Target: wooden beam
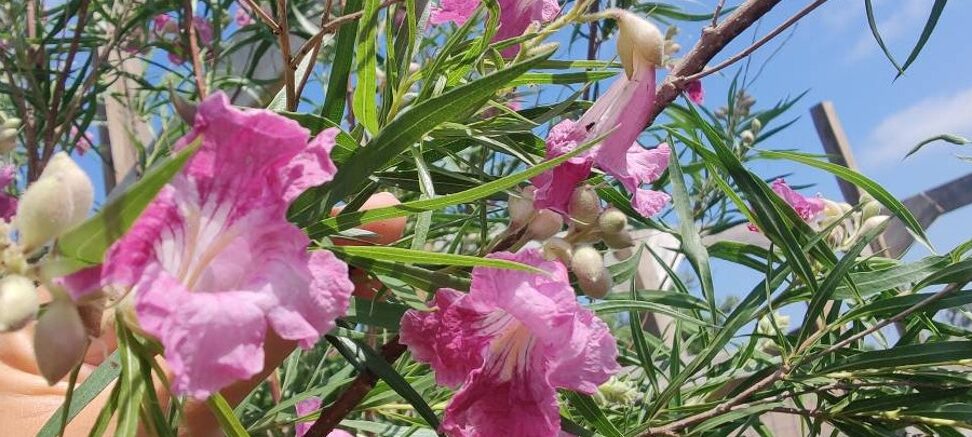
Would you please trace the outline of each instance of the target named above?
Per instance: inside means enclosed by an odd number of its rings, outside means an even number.
[[[811,108],[810,112],[819,137],[826,152],[831,162],[852,169],[857,169],[849,141],[836,113],[833,103],[829,101],[824,101]],[[856,185],[838,178],[837,182],[845,200],[855,206],[860,200],[860,191]]]

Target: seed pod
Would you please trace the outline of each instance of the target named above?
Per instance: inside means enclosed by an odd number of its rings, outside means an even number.
[[[568,207],[568,211],[571,218],[585,225],[592,225],[596,223],[601,210],[599,198],[594,190],[589,185],[584,185],[574,190],[570,199]]]
[[[51,302],[39,319],[35,330],[34,347],[37,364],[40,371],[50,385],[59,381],[73,369],[83,358],[88,343],[84,325],[77,309],[71,301],[65,298],[60,298]]]
[[[627,224],[627,216],[618,209],[612,207],[605,210],[598,218],[598,226],[603,233],[617,233],[623,231]]]
[[[572,257],[572,245],[563,239],[558,237],[553,237],[544,242],[543,247],[543,252],[544,258],[551,261],[555,259],[558,259],[566,265],[570,265]]]
[[[527,234],[531,239],[539,241],[544,241],[560,232],[563,226],[563,218],[557,213],[548,209],[542,209],[537,212],[527,226]]]
[[[14,331],[23,327],[26,323],[35,318],[39,306],[36,288],[31,280],[21,275],[12,274],[0,279],[0,332]]]

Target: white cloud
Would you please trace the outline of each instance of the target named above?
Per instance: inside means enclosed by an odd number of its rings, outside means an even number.
[[[911,148],[919,142],[930,137],[946,133],[962,135],[967,137],[972,136],[972,87],[954,93],[927,98],[916,103],[887,117],[878,124],[869,135],[869,145],[862,157],[863,165],[871,169],[893,162],[899,162]],[[925,154],[934,152],[930,148]],[[947,148],[939,149],[944,152]]]

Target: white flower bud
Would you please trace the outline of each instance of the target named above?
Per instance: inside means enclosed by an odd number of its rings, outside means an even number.
[[[6,129],[16,129],[20,127],[22,120],[15,117],[7,118],[2,122],[2,127]]]
[[[616,233],[602,233],[602,240],[610,249],[622,249],[634,246],[633,240],[629,232],[623,230]]]
[[[833,247],[838,247],[842,246],[846,234],[843,226],[836,226],[830,233],[827,238],[828,243]]]
[[[574,190],[570,199],[568,209],[569,215],[575,220],[585,225],[593,225],[597,220],[601,210],[599,198],[592,187],[585,185]]]
[[[39,178],[52,177],[58,177],[65,181],[70,192],[72,211],[71,219],[74,225],[85,220],[92,207],[94,198],[94,189],[91,181],[86,172],[82,169],[64,152],[59,152],[53,156]]]
[[[508,207],[510,219],[510,228],[518,228],[526,224],[529,220],[534,211],[533,205],[536,188],[532,185],[522,189],[518,195],[510,195],[508,203]]]
[[[68,299],[62,298],[51,302],[39,319],[35,330],[34,347],[38,368],[49,384],[53,384],[59,381],[73,369],[82,360],[87,347],[87,337],[85,328],[77,308]]]
[[[824,208],[823,212],[826,217],[833,218],[835,219],[841,217],[843,213],[841,206],[836,202],[824,198],[822,200],[824,204]]]
[[[862,236],[876,228],[882,225],[889,220],[889,216],[882,215],[878,215],[869,218],[863,222],[861,226],[858,231],[858,235]]]
[[[624,10],[616,10],[615,17],[619,26],[619,33],[617,41],[617,51],[628,78],[633,76],[636,64],[646,62],[657,67],[663,63],[664,39],[660,31],[655,25],[636,15]]]
[[[752,131],[748,130],[744,130],[740,135],[741,140],[744,145],[748,145],[752,144],[755,140],[755,137]]]
[[[603,257],[596,249],[588,245],[584,245],[575,250],[571,262],[571,268],[578,280],[578,283],[586,296],[597,299],[603,298],[609,293],[611,286],[611,277],[604,265]]]
[[[31,280],[21,275],[8,275],[0,280],[0,332],[6,332],[19,329],[35,317],[39,306],[36,288]]]
[[[758,118],[754,118],[750,123],[750,129],[753,133],[757,133],[761,130],[762,126],[761,122]]]
[[[561,231],[563,224],[563,219],[560,214],[548,209],[543,209],[536,212],[533,218],[529,223],[527,227],[527,234],[531,239],[539,241],[544,241]]]
[[[0,152],[5,154],[10,152],[14,149],[16,145],[17,133],[17,129],[13,128],[7,128],[3,129],[0,129]]]
[[[598,218],[598,225],[603,233],[617,233],[623,231],[627,224],[627,218],[625,214],[619,210],[613,207],[605,210]]]
[[[665,53],[668,55],[672,55],[677,53],[681,50],[681,46],[677,42],[671,41],[666,41],[665,46]]]
[[[862,218],[865,220],[872,218],[880,214],[882,207],[878,202],[872,200],[863,204],[862,211]]]
[[[544,242],[543,247],[543,252],[544,258],[550,261],[558,259],[568,266],[570,264],[572,257],[572,245],[563,239],[558,237],[553,237]]]
[[[21,197],[14,220],[14,225],[19,232],[19,242],[26,252],[31,252],[62,233],[74,224],[71,220],[73,208],[71,202],[69,191],[65,183],[57,178],[41,178],[31,184]]]

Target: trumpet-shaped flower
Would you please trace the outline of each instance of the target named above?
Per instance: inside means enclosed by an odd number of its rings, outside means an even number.
[[[771,185],[772,190],[789,205],[793,208],[799,217],[806,222],[810,222],[818,216],[825,208],[825,201],[820,197],[806,197],[795,191],[787,184],[783,178],[777,178]],[[758,228],[751,222],[748,226],[749,230],[757,232]]]
[[[439,289],[433,300],[431,312],[408,311],[401,322],[401,342],[408,346],[416,360],[430,364],[440,385],[462,386],[446,408],[441,431],[450,436],[557,436],[560,428],[556,389],[563,388],[593,395],[597,387],[618,371],[616,343],[605,323],[577,302],[565,268],[559,261],[546,261],[538,250],[527,250],[517,254],[497,253],[490,257],[516,261],[543,269],[547,274],[479,267],[474,268],[471,290],[467,295],[453,289]]]
[[[12,184],[14,181],[16,173],[16,168],[11,165],[0,167],[0,220],[8,221],[16,214],[17,208],[17,198],[5,191],[6,187]]]
[[[565,213],[570,196],[577,184],[587,178],[591,168],[595,166],[618,179],[626,189],[633,193],[632,205],[641,215],[650,216],[660,211],[668,202],[669,195],[640,187],[655,180],[667,169],[670,151],[666,143],[647,151],[636,144],[636,140],[649,121],[656,94],[655,68],[661,62],[662,36],[655,26],[625,11],[615,11],[615,16],[619,23],[618,51],[626,74],[617,79],[599,99],[576,121],[564,120],[552,128],[547,138],[547,159],[560,156],[587,142],[600,139],[600,144],[552,170],[538,176],[531,181],[538,189],[536,194],[537,208],[549,208]]]
[[[218,92],[198,105],[193,130],[176,144],[177,151],[196,141],[202,141],[198,151],[143,212],[125,236],[110,246],[100,272],[102,288],[133,290],[135,313],[142,329],[160,340],[173,375],[173,391],[201,399],[237,380],[248,379],[263,369],[263,342],[269,325],[283,339],[296,340],[304,348],[310,347],[345,313],[353,286],[348,277],[347,266],[328,251],[307,252],[309,238],[286,220],[287,204],[307,188],[330,180],[336,171],[329,157],[336,131],[326,130],[309,140],[309,132],[293,121],[265,110],[244,111],[230,106],[226,96]],[[63,281],[76,300],[91,291],[90,270],[77,273],[83,277]]]
[[[557,0],[498,0],[500,12],[499,21],[499,27],[492,41],[499,41],[521,36],[528,27],[534,22],[547,23],[553,20],[560,13],[560,7]],[[442,0],[439,6],[433,8],[430,19],[433,24],[439,24],[452,21],[461,26],[473,14],[480,3],[480,0]],[[519,46],[515,45],[502,50],[502,55],[506,57],[515,56],[519,50]]]

